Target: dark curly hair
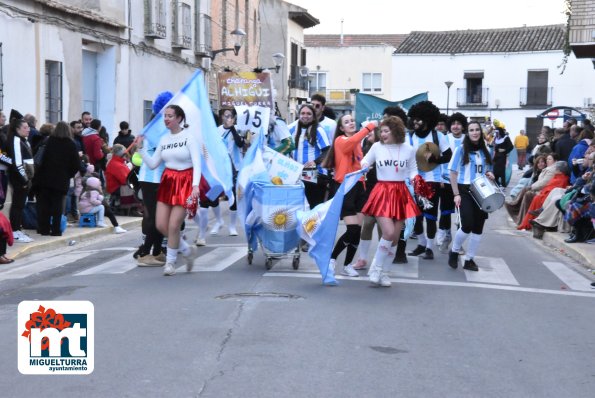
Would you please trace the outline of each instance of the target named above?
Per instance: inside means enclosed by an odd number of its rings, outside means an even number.
[[[399,106],[389,106],[384,109],[383,114],[383,115],[390,116],[396,116],[400,118],[404,123],[406,125],[408,120],[406,112]]]
[[[420,101],[412,106],[408,112],[408,116],[411,120],[415,119],[422,120],[426,125],[429,130],[433,130],[439,121],[440,113],[439,109],[430,101]]]
[[[447,125],[449,131],[451,130],[451,126],[454,121],[457,121],[462,124],[463,128],[463,133],[465,134],[467,130],[468,122],[467,117],[463,114],[459,112],[455,112],[450,116],[448,120]]]

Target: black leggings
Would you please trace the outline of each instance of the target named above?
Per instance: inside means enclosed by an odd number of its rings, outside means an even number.
[[[460,214],[461,216],[461,228],[463,232],[468,234],[471,233],[481,235],[482,233],[485,222],[488,217],[487,213],[481,210],[469,192],[469,187],[464,185],[459,185],[459,192],[461,196]]]
[[[13,231],[21,230],[22,226],[23,218],[23,214],[29,191],[29,188],[18,183],[11,183],[13,188],[12,195],[12,201],[11,206],[9,212],[9,217],[11,225]]]
[[[440,213],[439,228],[443,230],[450,230],[451,224],[451,215],[454,211],[454,197],[451,186],[450,184],[445,184],[440,190]]]
[[[361,226],[356,224],[346,225],[347,229],[346,232],[339,238],[332,252],[331,259],[336,259],[345,248],[347,249],[344,265],[347,265],[351,263],[354,257],[358,247],[360,239],[361,230]]]
[[[157,192],[159,187],[159,183],[140,182],[140,184],[143,196],[143,203],[144,207],[142,225],[142,231],[145,235],[145,240],[139,251],[139,256],[144,256],[150,253],[153,248],[153,255],[157,255],[161,253],[161,247],[163,240],[163,235],[157,230],[155,221],[157,201]]]
[[[414,231],[416,235],[422,235],[424,231],[423,221],[425,217],[427,227],[426,231],[426,235],[428,239],[434,239],[436,234],[437,228],[437,221],[438,209],[440,194],[440,183],[432,182],[428,183],[433,187],[435,194],[430,201],[434,206],[430,209],[422,210],[422,215],[417,217],[415,224]]]
[[[326,191],[325,186],[315,183],[308,182],[304,182],[305,191],[305,195],[309,204],[311,210],[317,205],[324,202]]]

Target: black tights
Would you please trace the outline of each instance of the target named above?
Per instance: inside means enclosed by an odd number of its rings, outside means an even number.
[[[339,238],[332,252],[331,259],[336,259],[345,248],[347,248],[344,265],[347,265],[351,263],[354,257],[358,247],[360,239],[361,230],[361,226],[356,224],[346,225],[347,229],[346,232]]]

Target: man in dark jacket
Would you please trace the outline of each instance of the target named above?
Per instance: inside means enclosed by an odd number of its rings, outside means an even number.
[[[117,144],[123,145],[126,149],[131,145],[135,138],[135,136],[131,133],[128,122],[122,121],[120,124],[120,130],[117,137],[114,140],[114,145]]]
[[[571,138],[569,131],[565,131],[556,142],[555,147],[555,152],[558,156],[558,160],[565,161],[567,162],[574,146],[576,145],[576,141]]]

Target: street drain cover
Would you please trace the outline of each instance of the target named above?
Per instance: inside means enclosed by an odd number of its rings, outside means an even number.
[[[244,292],[242,293],[234,293],[217,296],[214,298],[223,300],[226,299],[268,299],[277,300],[281,299],[288,300],[300,300],[305,298],[298,295],[286,293],[272,292]]]

